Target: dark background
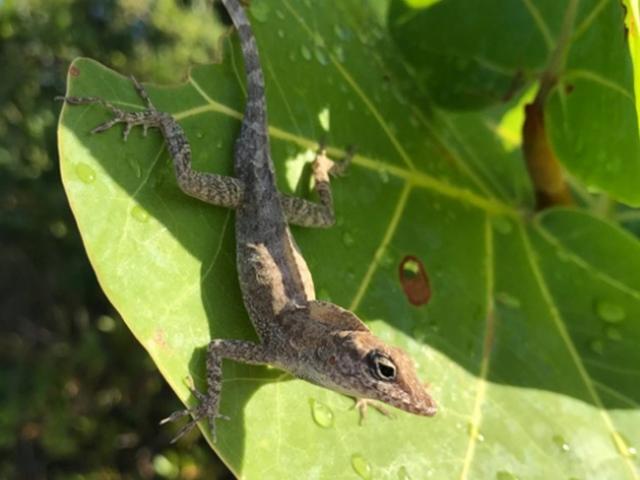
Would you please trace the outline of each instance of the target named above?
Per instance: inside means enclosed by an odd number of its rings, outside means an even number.
[[[123,73],[132,73],[142,80],[164,83],[181,81],[191,64],[212,62],[219,26],[205,0],[191,2],[171,0],[0,0],[0,478],[42,479],[195,478],[233,478],[195,430],[175,446],[169,444],[177,426],[158,427],[158,421],[181,406],[145,352],[124,325],[99,288],[85,253],[60,182],[56,144],[56,124],[61,106],[53,97],[64,94],[67,67],[75,56],[89,56]]]

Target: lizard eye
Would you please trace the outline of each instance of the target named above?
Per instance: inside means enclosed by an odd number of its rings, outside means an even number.
[[[368,362],[371,373],[376,378],[383,381],[393,381],[396,377],[396,367],[392,361],[385,355],[375,350],[368,354]]]

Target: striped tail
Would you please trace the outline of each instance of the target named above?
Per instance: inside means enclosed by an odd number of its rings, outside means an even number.
[[[240,5],[239,0],[221,0],[227,10],[239,35],[242,49],[247,81],[247,104],[245,114],[246,121],[254,124],[254,129],[256,123],[262,123],[266,132],[267,119],[266,118],[266,112],[264,78],[261,66],[256,41],[251,26],[245,12],[244,8]]]

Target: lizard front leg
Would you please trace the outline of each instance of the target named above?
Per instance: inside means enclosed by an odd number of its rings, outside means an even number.
[[[199,405],[191,409],[178,410],[160,422],[162,424],[172,421],[187,415],[191,414],[194,418],[180,429],[171,442],[174,442],[187,433],[202,419],[208,418],[211,433],[214,443],[216,439],[216,428],[215,421],[219,418],[229,418],[219,413],[222,385],[222,360],[225,358],[248,364],[267,364],[273,362],[273,354],[269,353],[263,345],[248,341],[241,340],[215,339],[208,344],[206,365],[207,375],[207,391],[206,395],[194,389],[191,391],[199,401]]]
[[[353,149],[349,148],[344,159],[339,162],[335,162],[328,158],[325,147],[321,146],[312,165],[315,188],[319,198],[319,204],[302,198],[282,195],[281,202],[287,218],[288,223],[308,227],[328,228],[335,223],[335,218],[332,195],[330,185],[330,176],[342,175],[350,163],[353,153]]]
[[[128,112],[99,97],[56,97],[71,105],[92,104],[96,103],[102,105],[113,113],[112,119],[94,128],[91,133],[104,132],[119,123],[125,124],[123,135],[125,142],[133,126],[142,126],[145,137],[149,128],[158,128],[163,135],[174,164],[177,181],[181,189],[189,195],[211,204],[231,208],[235,208],[239,205],[242,193],[242,183],[236,178],[209,173],[195,171],[192,167],[192,156],[189,143],[183,129],[171,115],[157,110],[152,103],[145,89],[135,78],[130,77],[138,93],[147,105],[147,109],[137,112]]]

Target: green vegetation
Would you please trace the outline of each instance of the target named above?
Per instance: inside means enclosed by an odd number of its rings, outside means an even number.
[[[476,13],[465,0],[415,1],[345,0],[328,9],[310,0],[252,0],[251,13],[266,72],[274,157],[283,191],[307,194],[307,164],[318,139],[325,138],[334,158],[354,143],[359,152],[348,175],[334,183],[338,225],[329,231],[294,230],[313,273],[320,296],[354,309],[383,337],[409,351],[442,407],[435,419],[424,419],[397,412],[394,420],[372,412],[361,427],[350,399],[265,368],[226,364],[222,411],[233,419],[219,424],[218,454],[243,478],[499,478],[639,478],[640,388],[637,378],[640,361],[640,242],[618,223],[637,224],[638,212],[612,199],[637,203],[638,138],[632,65],[627,41],[637,42],[637,23],[614,1],[485,1]],[[186,66],[213,58],[213,19],[198,2],[182,9],[163,1],[137,5],[97,2],[98,20],[70,2],[31,3],[31,15],[7,1],[2,8],[14,16],[0,30],[15,72],[29,63],[24,45],[38,38],[39,58],[60,58],[49,91],[44,92],[42,63],[30,67],[39,95],[18,75],[3,104],[3,148],[23,148],[3,155],[3,263],[12,266],[3,281],[13,293],[2,297],[2,324],[11,374],[5,387],[9,415],[2,415],[1,446],[13,456],[2,467],[9,476],[33,463],[52,476],[93,475],[210,477],[218,466],[195,434],[175,448],[166,443],[178,425],[159,429],[154,422],[178,406],[149,361],[97,290],[58,186],[51,149],[34,154],[52,134],[56,106],[49,100],[64,89],[61,73],[72,56],[89,56],[97,60],[76,59],[67,85],[71,95],[99,95],[133,110],[142,104],[123,72],[172,87],[148,86],[156,107],[177,114],[192,143],[196,168],[229,174],[232,145],[243,105],[242,62],[234,40],[225,42],[224,64],[196,67],[185,83],[174,85]],[[241,302],[234,267],[232,213],[188,199],[179,190],[158,134],[134,131],[125,144],[118,129],[92,136],[88,130],[109,117],[99,106],[64,108],[59,131],[62,179],[100,285],[167,381],[183,400],[192,401],[183,380],[191,373],[199,386],[204,378],[203,347],[209,337],[252,338],[254,334]],[[534,193],[522,157],[523,104],[536,97],[540,75],[554,73],[544,108],[548,139],[569,177],[574,206],[536,212]],[[423,262],[433,288],[428,306],[410,305],[396,271],[407,254]],[[40,127],[23,128],[18,112],[34,111]],[[588,151],[581,155],[576,138],[583,132]],[[614,43],[605,33],[619,32]]]

